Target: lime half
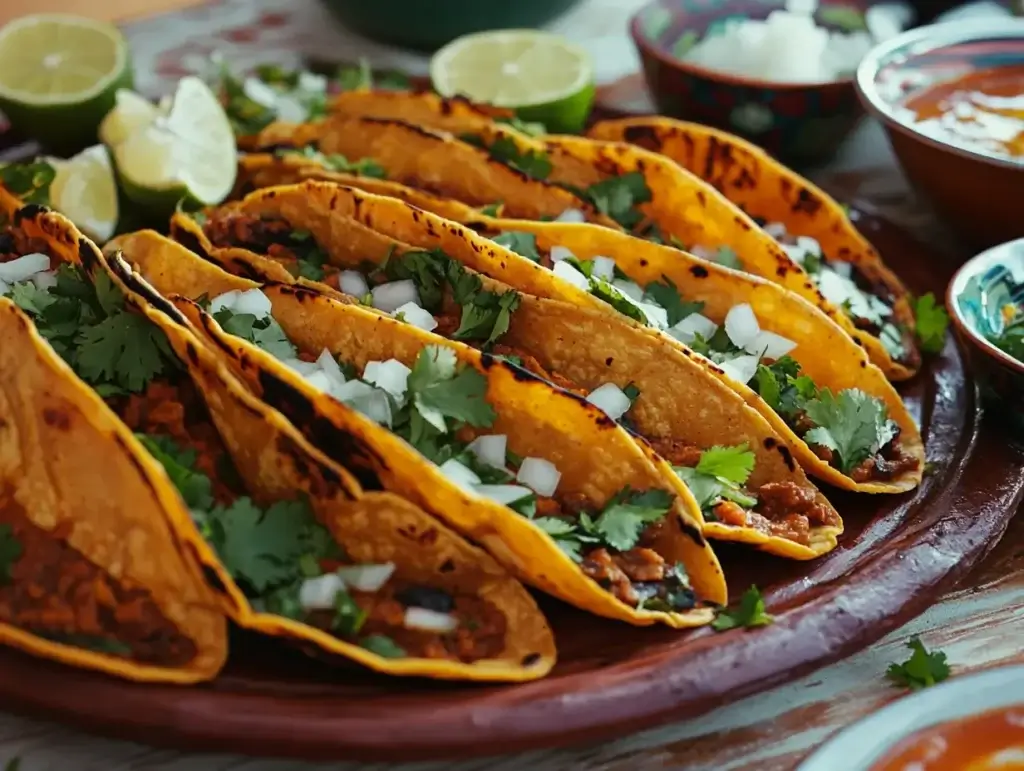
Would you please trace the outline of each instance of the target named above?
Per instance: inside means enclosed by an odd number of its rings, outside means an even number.
[[[45,14],[17,18],[0,29],[0,107],[17,130],[51,148],[66,153],[95,142],[98,124],[114,104],[114,95],[118,88],[132,86],[132,76],[127,44],[116,27],[102,22],[70,15]]]
[[[102,145],[95,145],[66,160],[49,158],[45,159],[55,169],[55,175],[50,187],[50,201],[52,207],[63,214],[88,236],[102,245],[112,237],[117,227],[119,214],[118,191],[113,168],[107,149]]]
[[[115,109],[103,122],[101,133],[109,143],[126,197],[153,213],[169,214],[182,198],[203,205],[211,205],[223,201],[233,189],[237,171],[235,139],[231,125],[217,97],[201,79],[190,76],[180,80],[171,101],[161,107],[143,107],[141,96],[120,94]]]
[[[432,56],[430,74],[434,88],[443,96],[463,95],[472,100],[515,110],[521,119],[544,123],[551,132],[571,133],[583,130],[595,98],[594,65],[585,50],[558,35],[531,30],[500,30],[466,35],[451,42]]]

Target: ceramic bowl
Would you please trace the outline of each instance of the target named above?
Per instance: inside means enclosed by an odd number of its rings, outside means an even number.
[[[831,158],[864,113],[857,99],[852,78],[817,84],[782,84],[716,72],[679,58],[698,40],[721,25],[738,18],[764,19],[774,10],[786,8],[782,0],[656,0],[640,10],[631,20],[630,32],[641,58],[648,88],[660,113],[721,128],[754,142],[784,162],[802,166],[823,163]],[[845,32],[863,28],[863,0],[821,0],[815,16],[818,25]]]
[[[912,734],[944,722],[972,716],[989,710],[1019,706],[1024,708],[1024,665],[999,668],[972,675],[954,677],[942,684],[925,689],[891,704],[838,734],[809,757],[798,767],[797,771],[867,771],[898,743]]]
[[[909,180],[947,222],[970,243],[980,248],[1024,236],[1024,222],[1020,202],[1024,196],[1024,159],[1014,160],[960,147],[924,135],[912,127],[913,115],[899,105],[923,87],[984,68],[1024,65],[1024,20],[1001,18],[950,22],[918,28],[904,33],[876,47],[863,60],[856,74],[856,88],[866,108],[883,123],[894,152]]]
[[[494,2],[487,0],[322,0],[336,17],[349,28],[375,40],[428,51],[435,50],[461,35],[495,29],[510,28],[531,28],[543,25],[579,4],[580,0],[511,0],[507,2]]]
[[[1024,364],[991,343],[987,337],[1000,334],[1004,326],[1001,308],[1008,303],[1024,303],[1024,238],[991,248],[977,255],[962,266],[954,276],[947,289],[947,304],[955,332],[966,350],[970,364],[987,397],[1007,415],[1013,419],[1018,428],[1024,427]]]

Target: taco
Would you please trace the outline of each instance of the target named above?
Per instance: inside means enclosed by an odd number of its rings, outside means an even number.
[[[490,558],[408,502],[388,493],[364,493],[353,475],[309,445],[281,415],[256,399],[188,328],[172,306],[154,307],[120,290],[98,249],[58,216],[38,206],[28,206],[13,212],[13,250],[25,261],[34,255],[33,272],[9,284],[8,292],[81,381],[82,388],[116,414],[149,466],[164,466],[156,487],[172,498],[176,487],[181,499],[167,509],[177,548],[200,570],[225,611],[239,626],[295,643],[319,655],[349,659],[386,674],[453,679],[517,681],[542,677],[554,663],[554,642],[545,620],[526,590]],[[107,478],[106,456],[92,447],[82,457],[98,457],[97,470]]]
[[[426,330],[501,356],[554,384],[585,397],[646,440],[656,454],[652,459],[676,488],[687,482],[696,495],[705,521],[704,532],[712,538],[750,543],[776,554],[806,560],[833,549],[843,526],[841,518],[796,465],[786,442],[736,394],[708,372],[708,364],[666,343],[661,336],[606,311],[520,293],[469,268],[439,248],[419,249],[408,242],[424,239],[433,226],[412,208],[344,191],[330,217],[330,234],[282,198],[262,199],[258,209],[237,203],[207,211],[204,228],[182,213],[173,218],[172,233],[195,253],[228,271],[257,280],[299,284],[347,302],[372,303]],[[160,290],[181,292],[167,265],[188,264],[190,259],[155,233],[127,235],[113,245],[133,255],[145,254],[144,269],[164,277]],[[353,207],[367,214],[374,230],[346,215]]]
[[[655,329],[662,343],[693,357],[695,351],[704,357],[706,371],[742,396],[788,443],[800,464],[813,475],[838,487],[862,492],[895,493],[916,488],[923,473],[923,446],[919,431],[892,385],[836,324],[800,298],[771,283],[712,264],[668,247],[634,239],[625,234],[583,225],[492,220],[481,227],[489,242],[459,226],[406,206],[327,184],[310,182],[303,185],[260,191],[225,209],[225,213],[255,212],[287,220],[286,232],[301,222],[310,235],[300,248],[316,249],[315,261],[321,268],[331,250],[350,250],[352,254],[380,254],[403,243],[424,250],[439,249],[465,265],[524,293],[617,313],[635,323]],[[253,276],[250,250],[219,249],[193,225],[188,245],[210,256],[229,271]],[[400,238],[381,238],[396,222],[423,223],[400,233]],[[178,218],[171,230],[177,234],[187,229]],[[291,265],[305,284],[304,267]]]
[[[891,379],[900,380],[912,377],[917,366],[915,338],[904,333],[916,327],[908,290],[849,219],[843,206],[810,182],[772,158],[759,147],[736,136],[706,126],[662,118],[635,118],[597,123],[588,134],[595,139],[627,142],[666,156],[711,185],[744,211],[804,267],[828,300],[839,307],[849,304],[849,315],[855,327],[882,341],[882,349],[870,353]],[[773,265],[745,264],[759,255],[754,252],[744,259],[744,267],[763,276],[775,269]]]
[[[406,120],[417,125],[451,131],[465,141],[491,148],[499,146],[504,157],[535,159],[526,169],[538,178],[568,188],[636,236],[668,244],[780,284],[808,300],[837,321],[892,380],[908,379],[919,369],[921,359],[914,331],[915,321],[904,287],[876,256],[855,261],[856,253],[823,255],[806,241],[796,243],[774,223],[769,235],[749,215],[766,216],[753,209],[753,204],[775,194],[774,190],[738,200],[733,193],[739,189],[733,182],[722,192],[711,178],[714,157],[702,151],[702,147],[718,147],[716,138],[671,137],[675,129],[668,121],[646,118],[600,125],[586,138],[554,135],[536,138],[463,109],[457,110],[436,95],[361,91],[339,95],[333,102],[331,120],[354,120],[368,117]],[[647,140],[625,145],[625,128],[638,122]],[[742,182],[759,178],[749,164],[727,167]],[[802,182],[788,198],[804,207],[806,185]]]
[[[352,303],[345,303],[292,284],[258,283],[229,274],[179,248],[170,251],[151,236],[127,238],[116,243],[156,289],[167,293],[193,325],[210,339],[263,399],[279,408],[327,453],[352,455],[345,447],[355,444],[368,448],[358,461],[379,476],[384,487],[415,502],[483,546],[526,581],[587,611],[639,625],[661,622],[677,628],[706,624],[726,597],[724,580],[716,558],[701,531],[699,509],[688,490],[672,487],[630,435],[584,399],[558,389],[503,360]],[[259,302],[264,309],[252,323],[243,310]]]
[[[0,481],[0,642],[36,656],[136,681],[190,683],[213,679],[227,657],[227,623],[214,593],[206,586],[197,565],[184,558],[171,524],[172,512],[180,505],[159,467],[91,389],[84,386],[34,328],[30,319],[8,299],[0,297]],[[0,275],[11,280],[41,257],[40,246],[30,245],[26,255],[16,253],[9,230],[0,235]],[[102,473],[103,485],[96,484],[97,473]]]

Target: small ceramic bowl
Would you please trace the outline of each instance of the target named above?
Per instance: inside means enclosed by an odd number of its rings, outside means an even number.
[[[893,149],[908,179],[954,229],[978,249],[1024,236],[1024,221],[1020,203],[1024,195],[1024,159],[1014,160],[949,144],[922,134],[912,126],[913,114],[900,106],[915,93],[935,83],[982,69],[1011,66],[1024,67],[1024,20],[1001,18],[957,21],[922,27],[906,32],[879,45],[866,56],[857,71],[856,86],[865,108],[883,123]]]
[[[648,88],[660,113],[721,128],[751,140],[784,162],[804,166],[829,161],[863,114],[850,78],[818,84],[791,84],[768,82],[714,71],[679,58],[697,41],[721,25],[738,18],[765,19],[772,11],[785,8],[784,0],[656,0],[640,10],[631,20],[630,31],[641,58]],[[846,32],[864,28],[864,0],[820,0],[815,17],[817,25]]]
[[[921,730],[949,721],[970,717],[991,710],[1020,707],[1024,710],[1024,665],[998,668],[973,675],[954,677],[942,684],[928,688],[894,702],[835,736],[809,757],[798,767],[797,771],[868,771],[902,740]]]
[[[964,264],[954,276],[947,290],[947,304],[955,332],[966,350],[970,364],[987,397],[1015,421],[1017,428],[1024,426],[1024,364],[991,343],[987,337],[999,335],[1005,327],[1002,307],[1011,303],[1024,304],[1024,238],[991,248],[979,254]]]

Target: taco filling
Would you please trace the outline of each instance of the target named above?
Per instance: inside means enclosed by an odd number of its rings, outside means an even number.
[[[495,236],[494,241],[552,270],[557,276],[611,305],[615,310],[643,324],[660,329],[720,366],[730,378],[752,388],[822,460],[857,482],[888,481],[918,467],[918,459],[902,449],[899,426],[890,419],[884,402],[858,389],[844,389],[835,394],[804,375],[799,363],[788,354],[796,347],[792,341],[767,330],[762,330],[749,303],[732,306],[721,326],[701,314],[704,303],[686,300],[668,278],[641,287],[624,273],[612,258],[603,257],[581,260],[559,245],[541,255],[534,234],[512,231]]]
[[[250,499],[196,387],[177,362],[162,332],[146,319],[125,309],[122,295],[106,275],[99,272],[93,284],[79,267],[63,264],[51,272],[49,255],[36,250],[40,244],[20,244],[16,231],[0,235],[0,243],[14,248],[0,257],[3,292],[34,318],[38,330],[83,380],[96,390],[164,467],[192,512],[197,527],[255,609],[305,622],[385,657],[455,658],[467,662],[497,657],[505,647],[506,619],[497,608],[473,595],[454,595],[401,580],[393,564],[352,564],[304,500],[280,501],[267,506]],[[163,626],[155,625],[142,594],[130,589],[127,604],[105,609],[103,602],[88,603],[81,594],[66,612],[77,627],[58,626],[53,634],[76,633],[106,639],[128,621],[153,623],[140,641],[128,633],[116,638],[132,656],[154,656],[142,641],[156,650],[182,651],[188,641],[177,641]],[[49,534],[50,543],[14,519],[12,533],[22,538],[12,570],[28,569],[45,557],[51,565],[63,558],[87,583],[75,582],[74,586],[97,586],[97,577],[74,559],[73,549],[58,553]],[[0,589],[0,613],[10,605],[27,601]],[[39,620],[60,619],[59,607],[39,606]],[[50,573],[40,573],[31,589],[51,603],[51,594],[37,591]],[[0,554],[14,554],[11,540],[4,540]],[[104,595],[108,604],[121,595]],[[91,610],[98,617],[88,625]]]

